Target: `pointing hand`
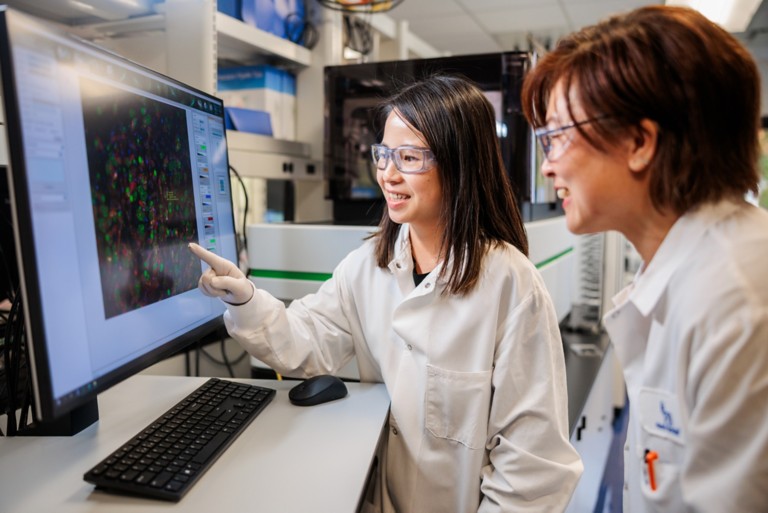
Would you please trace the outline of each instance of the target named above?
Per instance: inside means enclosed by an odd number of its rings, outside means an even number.
[[[198,285],[201,291],[208,296],[220,298],[227,303],[234,305],[244,304],[252,298],[254,291],[253,285],[238,267],[230,261],[207,250],[195,243],[190,243],[189,248],[192,253],[211,267],[205,270],[200,277]]]

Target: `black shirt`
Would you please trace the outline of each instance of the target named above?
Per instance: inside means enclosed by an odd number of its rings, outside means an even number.
[[[419,285],[429,273],[420,274],[416,272],[415,267],[413,271],[413,276],[414,282],[416,287],[420,286]]]

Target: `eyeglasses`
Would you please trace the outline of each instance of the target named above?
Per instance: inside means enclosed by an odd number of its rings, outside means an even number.
[[[432,168],[431,164],[435,159],[433,152],[427,148],[421,148],[409,146],[401,146],[394,148],[390,148],[382,144],[373,144],[371,148],[372,159],[378,170],[385,170],[391,157],[398,171],[407,174],[416,174],[423,173]]]
[[[571,129],[606,118],[608,116],[600,116],[554,128],[541,127],[533,131],[543,151],[545,157],[548,161],[553,162],[560,158],[565,152],[572,141],[573,137]]]

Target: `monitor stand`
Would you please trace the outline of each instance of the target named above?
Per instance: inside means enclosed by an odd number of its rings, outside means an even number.
[[[15,434],[18,436],[72,436],[76,434],[98,421],[98,407],[97,398],[93,398],[92,400],[66,414],[61,417],[49,422],[42,422],[36,421],[28,426],[22,428]]]

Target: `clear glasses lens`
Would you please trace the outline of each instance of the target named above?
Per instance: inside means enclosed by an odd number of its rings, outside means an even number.
[[[572,136],[567,129],[572,127],[560,127],[552,129],[544,128],[535,130],[535,134],[545,156],[550,161],[555,161],[563,154],[572,140]]]
[[[611,117],[610,115],[600,115],[585,120],[553,128],[542,127],[534,130],[535,135],[547,160],[552,162],[560,158],[567,149],[571,142],[573,137],[573,129],[588,124]]]
[[[390,154],[390,150],[386,146],[375,144],[371,146],[372,159],[377,168],[382,169],[386,168]]]
[[[430,167],[430,162],[434,159],[431,150],[423,148],[415,148],[406,146],[396,147],[391,149],[384,145],[376,144],[371,147],[372,158],[374,163],[378,169],[383,170],[386,168],[389,158],[392,158],[396,167],[400,172],[407,173],[418,173],[427,171]]]

